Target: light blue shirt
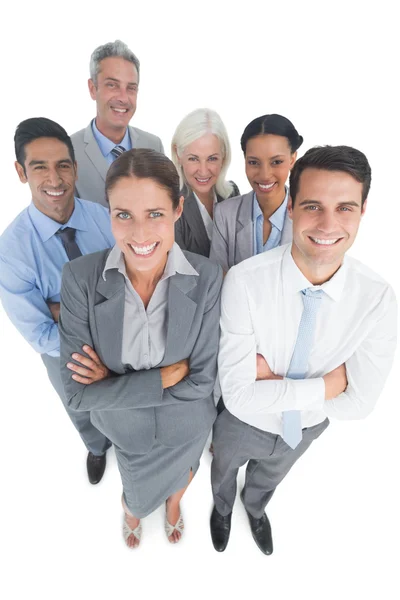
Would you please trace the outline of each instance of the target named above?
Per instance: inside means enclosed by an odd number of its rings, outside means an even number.
[[[14,325],[35,350],[41,354],[46,353],[52,356],[59,356],[59,340],[58,325],[54,321],[46,302],[60,302],[60,296],[62,268],[68,260],[62,241],[55,233],[61,228],[72,227],[76,229],[76,241],[83,255],[112,247],[115,243],[111,230],[109,213],[106,208],[96,203],[75,198],[75,208],[68,222],[62,225],[43,214],[32,203],[17,216],[0,237],[0,298],[5,311]]]
[[[269,220],[271,224],[271,232],[265,244],[263,244],[263,230],[264,218],[255,193],[253,196],[253,241],[254,239],[253,255],[261,254],[263,252],[267,251],[280,245],[281,237],[286,215],[289,193],[288,187],[286,190],[286,195],[284,201],[274,213],[270,216]]]
[[[93,134],[96,140],[103,155],[106,159],[109,165],[113,162],[116,158],[111,152],[116,145],[121,145],[127,150],[132,149],[132,145],[131,140],[129,133],[129,128],[126,129],[126,132],[124,137],[120,144],[116,144],[101,133],[96,126],[95,119],[93,119],[92,124],[92,128]]]

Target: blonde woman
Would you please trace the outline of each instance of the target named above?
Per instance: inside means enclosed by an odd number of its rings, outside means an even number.
[[[175,240],[181,248],[208,257],[210,253],[210,244],[213,228],[213,218],[215,205],[225,199],[239,195],[238,187],[232,182],[226,180],[226,174],[230,165],[231,155],[230,145],[226,129],[219,115],[211,109],[203,108],[189,113],[178,125],[174,134],[171,145],[171,156],[180,176],[181,192],[185,199],[182,217],[175,223]]]

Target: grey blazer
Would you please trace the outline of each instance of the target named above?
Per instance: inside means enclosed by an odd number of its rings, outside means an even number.
[[[225,273],[231,267],[252,256],[253,256],[254,242],[253,222],[252,218],[253,190],[247,194],[228,199],[216,206],[214,214],[214,223],[210,254],[210,259],[220,265]],[[292,242],[292,222],[287,213],[285,218],[280,245]]]
[[[141,454],[149,451],[156,438],[168,447],[175,447],[190,441],[210,430],[216,417],[216,411],[213,399],[213,390],[216,377],[219,336],[220,294],[222,282],[222,269],[201,256],[185,252],[185,256],[200,276],[175,274],[170,278],[168,297],[168,323],[165,356],[156,369],[135,371],[121,362],[123,321],[125,298],[125,277],[115,269],[108,272],[106,281],[101,277],[110,249],[100,252],[80,257],[65,265],[63,272],[59,327],[61,347],[60,366],[68,406],[79,411],[91,410],[91,422],[120,449]],[[87,386],[74,381],[67,366],[73,352],[80,352],[83,344],[90,344],[113,375],[107,379]],[[170,365],[187,358],[190,364],[190,374],[173,387],[162,390],[160,367]]]
[[[210,243],[196,199],[192,190],[186,186],[181,190],[181,194],[185,197],[183,212],[180,218],[175,225],[175,240],[182,250],[187,250],[194,253],[209,257],[210,253]],[[234,182],[230,182],[233,184],[233,191],[230,197],[238,196],[239,190]],[[222,202],[223,198],[217,194],[217,203]]]
[[[76,195],[80,198],[100,203],[104,206],[108,207],[105,198],[105,179],[109,166],[101,151],[93,134],[91,122],[87,127],[71,135],[71,140],[73,145],[78,166],[78,180],[76,184]],[[132,144],[132,148],[151,148],[164,154],[163,146],[160,138],[152,134],[133,127],[129,126],[129,132]]]

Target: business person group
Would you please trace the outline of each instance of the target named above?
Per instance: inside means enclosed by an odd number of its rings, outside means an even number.
[[[144,518],[160,506],[165,505],[165,532],[170,543],[178,543],[185,529],[180,502],[197,469],[209,435],[213,429],[211,540],[216,551],[224,552],[229,540],[239,467],[247,464],[245,484],[240,493],[255,543],[266,556],[273,552],[272,530],[265,509],[275,491],[292,466],[329,425],[330,419],[363,419],[373,410],[390,371],[396,346],[396,300],[392,287],[371,269],[345,254],[353,243],[367,206],[372,171],[364,153],[350,146],[317,146],[296,157],[304,140],[290,120],[276,113],[257,117],[246,126],[240,141],[251,191],[241,195],[235,183],[226,179],[232,153],[227,132],[219,115],[211,109],[195,109],[178,124],[171,143],[171,160],[165,156],[161,138],[129,125],[136,108],[140,71],[139,59],[119,40],[96,48],[90,59],[89,95],[96,103],[96,116],[85,128],[70,137],[61,125],[45,118],[30,118],[17,125],[15,136],[15,167],[20,181],[29,185],[33,201],[13,221],[0,236],[0,296],[5,313],[35,351],[40,354],[52,384],[87,449],[87,473],[91,484],[97,484],[105,473],[107,449],[113,444],[122,481],[123,535],[128,548],[140,546]]]

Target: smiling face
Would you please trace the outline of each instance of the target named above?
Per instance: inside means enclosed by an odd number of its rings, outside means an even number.
[[[256,194],[260,204],[269,204],[277,208],[281,204],[285,197],[285,186],[289,173],[295,162],[297,153],[292,153],[287,138],[282,136],[271,134],[263,134],[249,139],[246,145],[245,159],[246,165],[246,174],[249,182]]]
[[[155,272],[164,268],[167,258],[167,254],[175,242],[174,227],[175,223],[182,213],[183,197],[178,207],[175,211],[168,191],[150,178],[139,179],[133,176],[120,178],[109,192],[109,197],[112,231],[118,246],[123,253],[128,271]]]
[[[100,62],[100,69],[97,79],[97,87],[91,79],[88,81],[91,98],[96,101],[97,107],[96,125],[101,132],[117,144],[122,140],[129,122],[136,110],[138,87],[138,74],[136,68],[131,62],[119,57],[107,57]]]
[[[217,136],[211,133],[207,133],[190,144],[184,149],[183,154],[179,157],[179,161],[183,169],[184,174],[190,188],[199,196],[209,194],[216,183],[221,171],[223,164],[223,155],[220,142]]]
[[[300,176],[299,186],[294,205],[290,200],[288,208],[289,214],[293,221],[293,236],[292,255],[297,265],[308,279],[312,281],[313,273],[318,271],[324,275],[326,281],[340,267],[345,253],[352,245],[357,234],[361,218],[365,211],[366,201],[362,208],[362,184],[345,172],[321,170],[307,167]]]
[[[16,162],[15,167],[22,183],[28,183],[31,191],[33,202],[37,209],[57,222],[66,223],[74,210],[74,192],[77,176],[76,163],[73,163],[66,145],[56,138],[47,138],[43,137],[28,143],[25,147],[25,159],[24,166]]]

